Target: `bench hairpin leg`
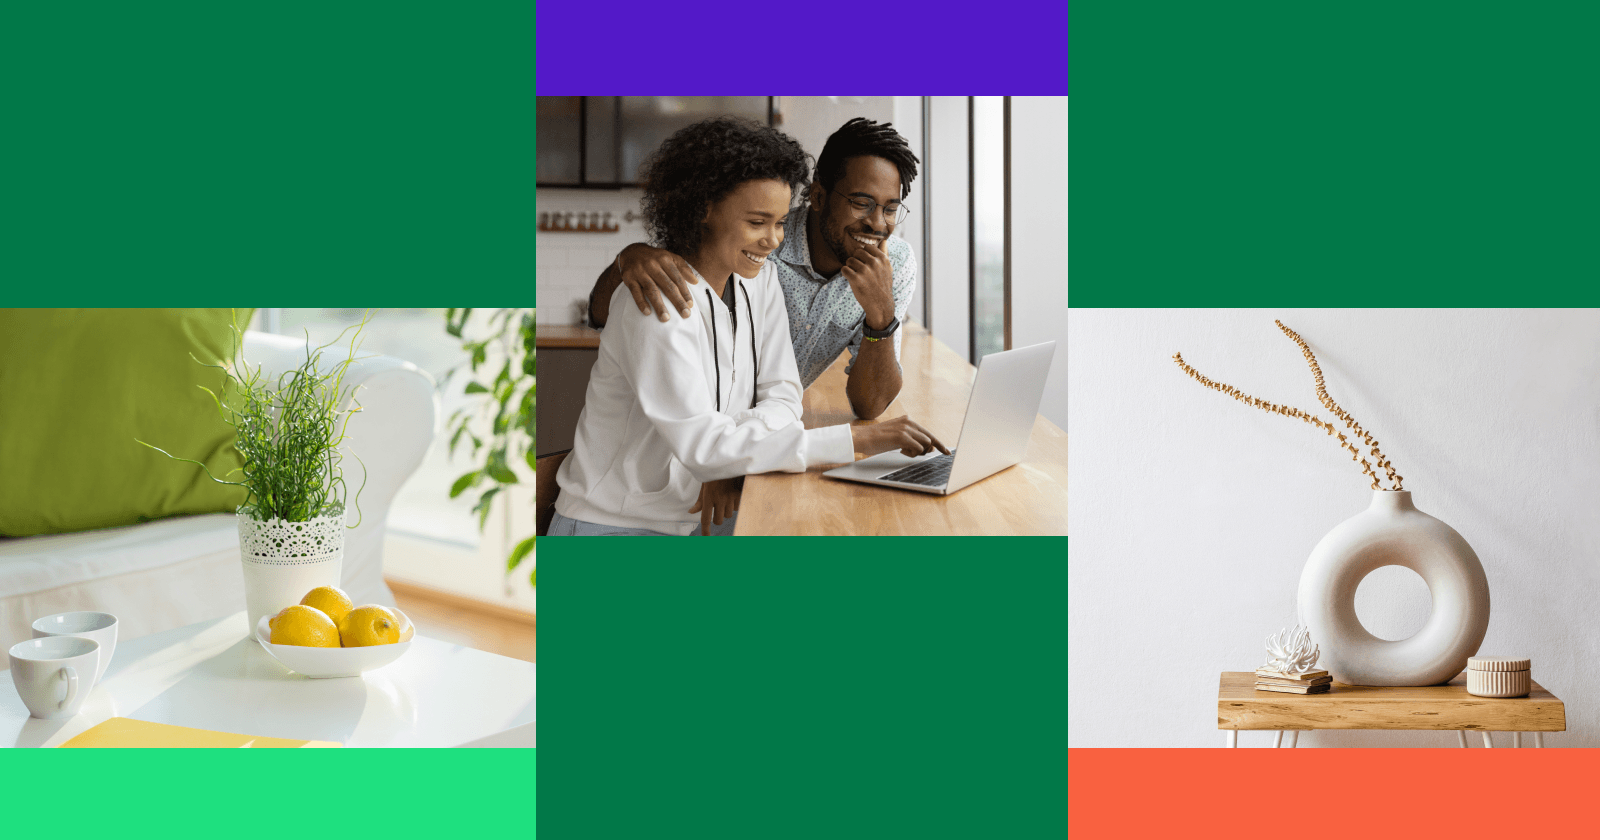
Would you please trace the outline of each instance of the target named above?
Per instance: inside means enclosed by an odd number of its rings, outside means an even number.
[[[1460,747],[1464,748],[1468,747],[1465,730],[1458,730],[1457,733]]]
[[[1226,734],[1226,746],[1230,748],[1236,748],[1238,744],[1238,730],[1228,730]]]
[[[1522,733],[1519,731],[1513,733],[1513,747],[1517,748],[1521,748],[1522,744]]]
[[[1492,748],[1493,745],[1489,731],[1483,731],[1482,734],[1485,748]]]
[[[1535,746],[1537,748],[1544,748],[1543,739],[1543,732],[1534,732]]]
[[[1274,748],[1280,748],[1282,744],[1284,730],[1276,730],[1273,745]]]
[[[1290,732],[1289,748],[1294,748],[1297,746],[1297,742],[1299,731],[1295,730]]]

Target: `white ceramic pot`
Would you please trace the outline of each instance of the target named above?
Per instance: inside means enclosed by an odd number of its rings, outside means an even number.
[[[1315,546],[1302,572],[1298,593],[1299,617],[1323,652],[1318,666],[1329,670],[1337,683],[1375,686],[1422,686],[1444,683],[1461,673],[1485,637],[1490,613],[1489,587],[1481,562],[1466,541],[1450,526],[1414,507],[1410,491],[1377,491],[1368,509],[1335,527]],[[1365,575],[1389,564],[1409,568],[1423,578],[1430,591],[1433,608],[1423,628],[1407,640],[1387,641],[1374,636],[1361,625],[1355,610],[1355,593]]]
[[[299,603],[309,591],[320,586],[340,586],[345,529],[341,512],[302,522],[288,522],[278,519],[262,521],[241,513],[238,522],[249,626],[254,628],[263,616],[274,615],[286,607]]]

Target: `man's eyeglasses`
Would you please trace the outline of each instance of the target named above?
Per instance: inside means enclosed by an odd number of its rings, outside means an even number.
[[[845,202],[853,208],[857,219],[870,217],[880,205],[873,199],[860,196],[844,195]],[[895,201],[882,206],[886,222],[890,225],[900,225],[908,216],[910,211],[908,207],[901,202]]]

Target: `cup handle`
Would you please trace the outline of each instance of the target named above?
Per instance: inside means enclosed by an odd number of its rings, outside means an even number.
[[[58,708],[63,710],[70,707],[75,699],[79,689],[79,679],[76,670],[70,666],[64,666],[61,672],[62,678],[68,681],[68,692],[65,700],[58,704]]]

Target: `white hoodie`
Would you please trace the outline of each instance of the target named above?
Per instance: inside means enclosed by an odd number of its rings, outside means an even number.
[[[674,313],[665,324],[640,312],[624,286],[617,286],[571,451],[556,476],[561,489],[554,509],[568,518],[600,524],[686,535],[698,528],[700,515],[688,513],[698,500],[702,482],[770,471],[800,472],[816,464],[852,462],[855,452],[848,424],[810,430],[803,428],[801,394],[783,294],[770,261],[752,281],[733,276],[735,313],[703,283],[691,287],[695,303],[687,320]]]

